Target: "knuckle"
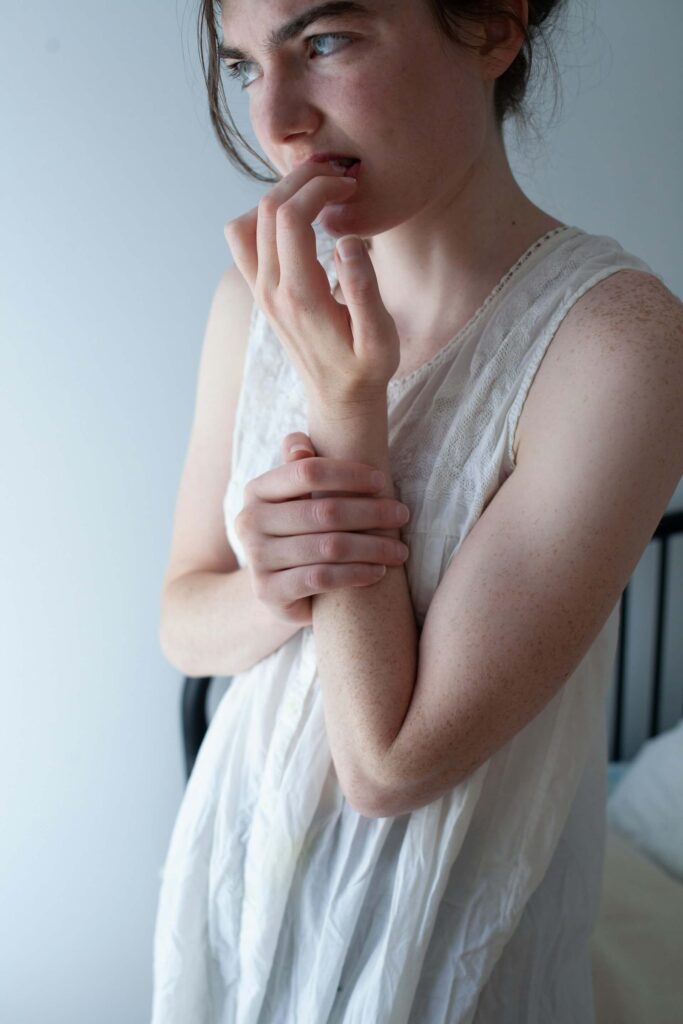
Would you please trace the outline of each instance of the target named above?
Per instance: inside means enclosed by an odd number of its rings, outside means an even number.
[[[371,297],[374,291],[373,283],[370,274],[364,277],[359,274],[359,277],[357,292],[364,297],[372,298]],[[369,333],[372,340],[376,340],[373,337],[374,333],[371,328]]]
[[[242,218],[237,218],[226,223],[224,227],[224,234],[231,247],[239,246],[241,243],[244,226]]]
[[[306,567],[301,574],[304,590],[308,593],[314,593],[318,591],[319,586],[318,579],[315,567]]]
[[[259,217],[261,215],[270,216],[277,212],[278,203],[274,196],[270,193],[267,193],[259,199],[258,206]]]
[[[307,586],[315,592],[325,589],[331,585],[332,581],[332,572],[326,565],[313,565],[307,572]]]
[[[241,540],[245,540],[252,531],[254,525],[253,520],[253,512],[251,506],[245,505],[235,519],[235,532]]]
[[[301,486],[307,492],[316,489],[318,472],[317,465],[317,459],[313,457],[298,460],[291,464],[296,484]]]
[[[283,227],[287,229],[295,226],[297,219],[296,211],[293,205],[289,202],[284,202],[277,207],[276,215],[276,219],[278,227]]]
[[[322,527],[328,527],[334,524],[335,519],[337,515],[338,505],[334,498],[323,498],[317,499],[313,502],[313,514],[316,524]]]
[[[347,547],[343,534],[335,533],[322,535],[319,542],[320,548],[320,555],[322,560],[337,562],[342,561]]]

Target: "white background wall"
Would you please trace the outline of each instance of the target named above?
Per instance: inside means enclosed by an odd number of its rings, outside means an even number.
[[[0,64],[0,291],[2,483],[0,592],[4,671],[0,741],[2,784],[0,863],[0,1020],[20,1024],[133,1024],[149,1020],[153,926],[161,867],[184,785],[179,726],[180,674],[163,659],[158,643],[160,585],[168,555],[176,493],[191,421],[199,351],[213,290],[232,258],[223,235],[223,224],[255,204],[266,187],[250,183],[229,166],[210,130],[195,40],[195,3],[35,1],[30,4],[2,3],[3,58]],[[565,222],[614,237],[648,262],[676,294],[683,295],[680,190],[683,10],[677,0],[582,0],[556,50],[563,78],[564,106],[533,153],[510,152],[514,169],[530,198]],[[682,486],[670,506],[683,507]]]

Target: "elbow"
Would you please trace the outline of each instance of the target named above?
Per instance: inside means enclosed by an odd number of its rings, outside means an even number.
[[[371,783],[363,773],[355,772],[351,778],[347,777],[341,784],[342,791],[347,802],[352,809],[362,816],[370,818],[376,818],[389,816],[384,811],[385,802],[378,792],[378,787]]]
[[[448,764],[448,771],[440,770],[434,762],[429,763],[426,757],[416,764],[415,756],[418,751],[412,750],[413,755],[407,763],[401,758],[398,763],[391,759],[391,750],[385,754],[382,774],[377,776],[375,785],[371,791],[366,790],[363,801],[364,813],[372,817],[395,817],[416,811],[432,803],[461,784],[470,773],[466,772],[454,772],[452,762]]]
[[[177,671],[186,677],[193,678],[198,677],[195,668],[186,656],[186,652],[180,651],[175,632],[170,629],[166,620],[162,616],[158,636],[159,647],[166,661]]]
[[[167,629],[163,623],[160,625],[158,637],[159,647],[164,658],[172,667],[184,673],[178,664],[173,645],[172,640]]]
[[[167,582],[162,591],[160,601],[160,613],[158,633],[158,641],[161,652],[167,662],[176,670],[186,677],[193,678],[197,677],[196,668],[188,654],[187,645],[182,643],[181,638],[182,629],[179,629],[179,619],[174,613],[174,603],[171,599],[171,585]]]
[[[345,793],[345,797],[348,803],[356,813],[364,817],[371,818],[387,817],[380,804],[368,795],[358,798],[357,795]]]

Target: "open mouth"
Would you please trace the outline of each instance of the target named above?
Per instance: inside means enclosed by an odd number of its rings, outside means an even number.
[[[353,158],[341,158],[328,161],[334,166],[346,168],[344,175],[358,179],[360,167],[360,160]]]

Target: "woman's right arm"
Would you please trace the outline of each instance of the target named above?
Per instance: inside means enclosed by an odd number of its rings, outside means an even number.
[[[277,618],[263,602],[255,597],[247,567],[228,572],[200,571],[191,572],[168,583],[163,591],[161,645],[166,658],[184,675],[192,677],[231,676],[248,669],[285,643],[301,626]]]
[[[209,314],[198,371],[194,418],[176,505],[171,551],[161,593],[160,646],[167,660],[183,674],[191,677],[230,676],[249,668],[285,643],[301,626],[278,618],[254,595],[248,568],[240,568],[226,535],[223,517],[223,499],[230,476],[234,423],[244,366],[253,299],[250,289],[235,265],[224,273],[217,286]]]

